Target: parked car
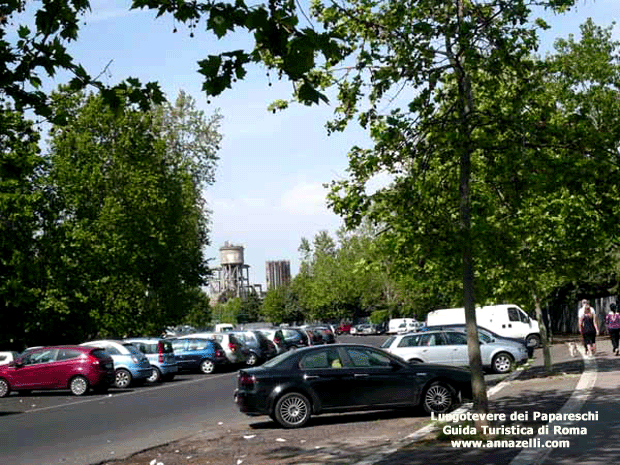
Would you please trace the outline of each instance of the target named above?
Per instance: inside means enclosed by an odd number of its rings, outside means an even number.
[[[152,374],[151,366],[146,356],[130,343],[114,340],[97,340],[83,343],[82,346],[98,347],[104,349],[111,357],[114,362],[115,378],[114,386],[121,389],[143,384]]]
[[[86,394],[90,389],[103,392],[114,382],[114,366],[112,358],[102,349],[91,347],[69,346],[51,346],[32,349],[7,364],[0,366],[0,397],[5,397],[13,390],[24,393],[34,390],[61,389],[68,389],[73,394],[79,396]]]
[[[316,332],[320,333],[323,343],[327,344],[331,344],[337,342],[333,331],[327,326],[312,326],[308,326],[308,328]]]
[[[479,335],[485,343],[497,342],[501,343],[516,344],[519,346],[525,346],[528,354],[529,359],[533,357],[535,347],[532,345],[528,345],[527,341],[523,338],[514,338],[501,336],[494,332],[484,327],[478,326],[478,331]],[[433,330],[452,330],[466,333],[466,326],[463,324],[452,325],[426,326],[420,329],[424,331]]]
[[[250,351],[245,348],[245,350],[242,342],[235,335],[228,332],[224,332],[220,333],[216,332],[201,332],[179,337],[182,338],[201,338],[212,339],[219,343],[225,354],[228,360],[232,364],[244,364],[246,361]]]
[[[169,340],[160,338],[128,338],[123,341],[132,344],[147,357],[151,366],[151,376],[146,380],[150,383],[154,383],[162,381],[169,381],[173,380],[178,371],[178,364],[176,360],[171,342]]]
[[[402,359],[377,348],[356,344],[335,344],[304,348],[282,354],[259,367],[239,370],[237,378],[237,388],[234,394],[235,401],[240,411],[250,416],[267,415],[285,428],[296,428],[305,425],[313,414],[362,410],[395,409],[421,406],[426,412],[445,413],[457,406],[458,398],[471,399],[471,375],[468,369],[437,365],[423,365],[409,364]]]
[[[401,357],[410,362],[425,363],[434,363],[458,366],[469,366],[466,334],[454,331],[426,331],[423,332],[392,336],[385,341],[381,347],[393,354]],[[494,343],[485,343],[481,337],[480,348],[482,363],[484,367],[498,373],[505,373],[511,371],[516,363],[524,363],[527,359],[527,350],[522,346]]]
[[[245,331],[236,331],[230,332],[240,341],[241,341],[248,353],[246,360],[246,365],[253,366],[263,363],[277,355],[277,349],[274,343],[270,340],[258,330],[247,330]]]
[[[0,352],[0,365],[8,364],[9,363],[17,358],[18,354],[18,352],[12,351],[2,351],[4,352]]]
[[[205,374],[210,374],[216,371],[220,367],[227,365],[230,363],[221,345],[215,339],[196,337],[185,337],[171,340],[173,351],[180,370],[199,371]]]
[[[344,324],[340,324],[336,329],[335,334],[336,332],[336,335],[346,334],[350,333],[352,326],[351,324],[345,323]]]
[[[291,348],[296,348],[305,347],[310,345],[308,333],[304,329],[296,327],[288,327],[284,328],[281,328],[282,333],[285,340],[285,345]]]
[[[350,333],[352,335],[372,335],[377,334],[377,330],[376,330],[375,326],[369,323],[363,323],[365,324],[360,324],[353,327]]]
[[[257,330],[259,331],[275,344],[279,354],[285,352],[291,348],[287,342],[281,329],[277,328],[261,328]]]

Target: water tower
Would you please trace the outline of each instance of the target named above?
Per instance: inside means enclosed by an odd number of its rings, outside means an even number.
[[[249,280],[249,265],[244,264],[244,247],[225,242],[224,246],[220,247],[220,267],[213,270],[214,276],[210,286],[210,293],[215,300],[221,297],[242,297],[246,295],[250,287]]]

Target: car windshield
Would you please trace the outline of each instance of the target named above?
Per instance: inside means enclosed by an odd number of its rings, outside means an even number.
[[[393,342],[395,339],[395,337],[394,336],[390,336],[381,346],[382,348],[386,348],[390,347]]]

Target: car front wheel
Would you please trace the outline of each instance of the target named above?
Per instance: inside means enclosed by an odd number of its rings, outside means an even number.
[[[304,426],[310,418],[311,414],[311,405],[307,397],[299,393],[294,392],[283,395],[276,403],[274,411],[274,417],[279,424],[285,428],[298,428]]]
[[[246,363],[249,366],[253,366],[257,365],[259,360],[257,355],[254,353],[250,353],[247,358]]]
[[[79,376],[75,376],[71,381],[69,386],[72,394],[77,396],[81,396],[87,393],[88,389],[88,382],[85,377]]]
[[[8,383],[5,379],[0,379],[0,398],[8,396],[10,392],[10,387]]]
[[[121,389],[128,388],[131,384],[132,380],[132,376],[130,372],[124,369],[118,369],[115,374],[115,386]]]
[[[425,391],[422,398],[422,405],[424,410],[428,413],[445,413],[450,411],[454,406],[456,402],[456,396],[455,391],[451,386],[446,383],[440,382],[433,382]]]
[[[534,334],[527,336],[526,341],[527,346],[529,347],[533,347],[534,349],[540,347],[541,343],[541,340],[539,336],[535,334]]]
[[[494,372],[502,374],[507,373],[511,371],[513,367],[514,363],[514,359],[510,354],[504,353],[498,353],[493,358],[492,365]]]
[[[201,362],[200,367],[200,371],[205,374],[209,374],[213,373],[215,369],[215,365],[213,361],[208,359],[206,359]]]

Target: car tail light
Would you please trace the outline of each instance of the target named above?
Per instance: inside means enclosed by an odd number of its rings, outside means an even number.
[[[246,373],[239,373],[238,378],[238,386],[241,388],[249,389],[253,389],[257,383],[256,377],[254,376],[249,375]]]
[[[236,352],[238,350],[239,346],[233,343],[229,343],[228,345],[229,349],[233,352]]]
[[[218,350],[215,351],[215,356],[218,357],[224,357],[225,355],[223,351],[218,349]]]
[[[164,363],[164,347],[162,343],[160,343],[162,342],[158,343],[158,359],[159,363]]]

